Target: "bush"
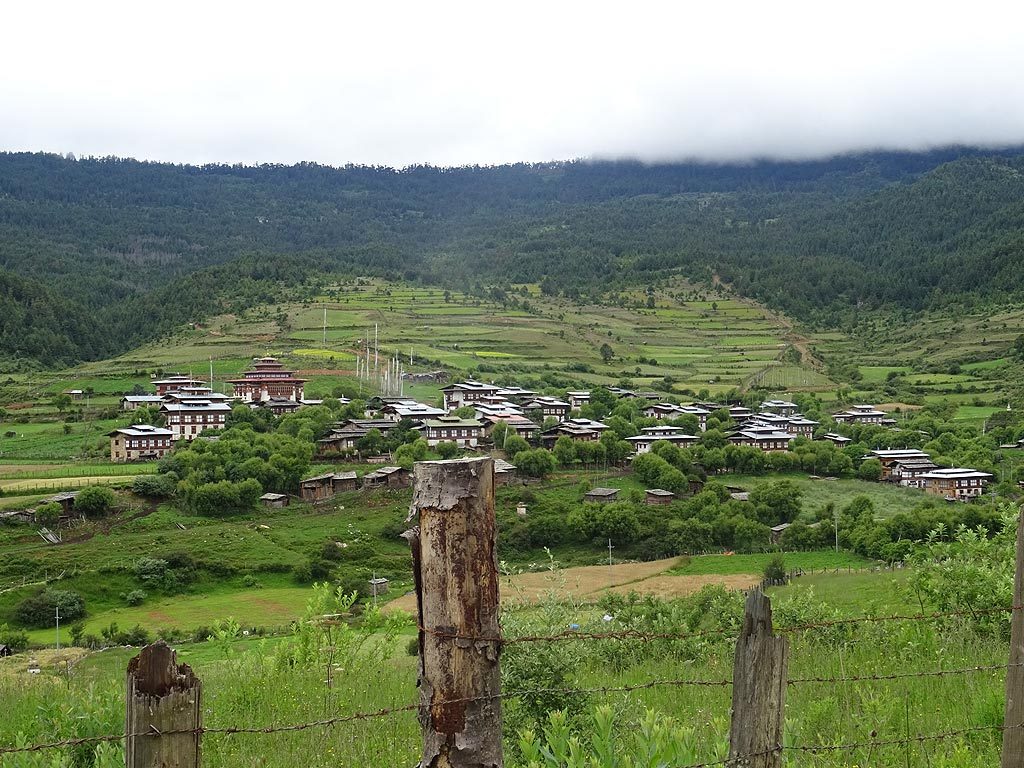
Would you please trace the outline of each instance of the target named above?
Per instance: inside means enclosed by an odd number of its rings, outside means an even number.
[[[40,592],[23,600],[15,607],[14,612],[15,617],[20,624],[27,627],[44,628],[55,625],[55,611],[59,607],[62,620],[73,621],[85,615],[85,603],[81,595],[76,592],[68,590],[51,590]]]
[[[134,574],[141,582],[149,584],[154,584],[162,581],[167,573],[169,565],[167,561],[159,558],[146,557],[139,560],[134,564],[133,569]]]
[[[55,502],[44,504],[37,508],[34,515],[36,522],[42,525],[55,525],[59,520],[62,510],[61,505]]]
[[[260,588],[263,586],[261,584],[255,576],[251,574],[247,574],[247,575],[243,577],[243,586],[250,588]]]
[[[176,483],[174,476],[165,474],[166,475],[142,475],[134,478],[132,485],[132,491],[135,495],[153,498],[168,498],[174,495]]]
[[[74,508],[88,517],[98,517],[107,513],[115,503],[116,498],[113,492],[108,488],[97,486],[93,486],[81,490],[75,499]]]
[[[764,579],[771,581],[780,581],[785,580],[787,573],[784,558],[780,555],[776,555],[767,562],[764,571]]]
[[[448,441],[438,443],[434,450],[443,459],[451,459],[458,455],[461,451],[461,449],[457,443]]]
[[[133,590],[126,595],[125,600],[129,606],[136,606],[144,602],[147,596],[143,590]]]
[[[0,624],[0,645],[6,645],[14,652],[19,652],[24,650],[28,647],[29,639],[27,634],[23,631],[9,628],[7,624]]]

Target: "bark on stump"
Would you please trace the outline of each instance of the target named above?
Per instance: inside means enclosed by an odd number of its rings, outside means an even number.
[[[499,768],[503,767],[499,656],[500,652],[499,588],[494,501],[493,459],[486,457],[463,460],[416,463],[414,474],[414,491],[410,518],[418,520],[418,527],[407,533],[412,550],[418,607],[420,658],[420,719],[423,741],[421,768]]]
[[[1018,520],[1013,601],[1011,617],[1011,635],[1009,659],[1006,681],[1006,697],[1002,745],[1001,768],[1024,768],[1024,666],[1024,614],[1022,603],[1024,596],[1024,511],[1020,511]]]
[[[781,746],[782,742],[785,694],[788,666],[788,640],[773,635],[770,601],[759,589],[748,594],[745,609],[744,623],[735,651],[729,761],[727,765],[733,768],[782,768]]]
[[[126,768],[197,768],[200,764],[201,684],[188,665],[177,663],[176,654],[162,640],[146,647],[129,662],[127,671]]]

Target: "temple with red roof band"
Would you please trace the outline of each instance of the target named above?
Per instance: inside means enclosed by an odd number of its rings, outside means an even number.
[[[304,397],[304,385],[308,380],[295,377],[295,371],[283,369],[283,364],[273,357],[255,358],[252,368],[243,373],[243,378],[227,381],[233,386],[235,395],[245,402],[265,402],[272,399],[279,400],[301,401]]]

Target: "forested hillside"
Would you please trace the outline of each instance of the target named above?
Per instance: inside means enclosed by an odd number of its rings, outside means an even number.
[[[814,162],[725,165],[580,162],[458,169],[295,166],[179,166],[114,159],[77,160],[42,154],[0,154],[0,360],[51,364],[113,355],[179,324],[231,307],[273,299],[281,281],[295,285],[324,270],[378,274],[451,286],[531,281],[549,292],[592,295],[629,282],[652,282],[672,271],[703,281],[716,275],[739,290],[806,321],[837,324],[854,308],[916,309],[1019,295],[1024,279],[1024,148],[997,152],[955,148],[925,153],[870,153]]]

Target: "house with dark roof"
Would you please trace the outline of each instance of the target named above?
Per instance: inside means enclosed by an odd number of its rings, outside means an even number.
[[[142,424],[138,424],[116,429],[108,433],[110,440],[110,462],[123,463],[135,461],[160,459],[174,448],[174,436],[171,430]]]

